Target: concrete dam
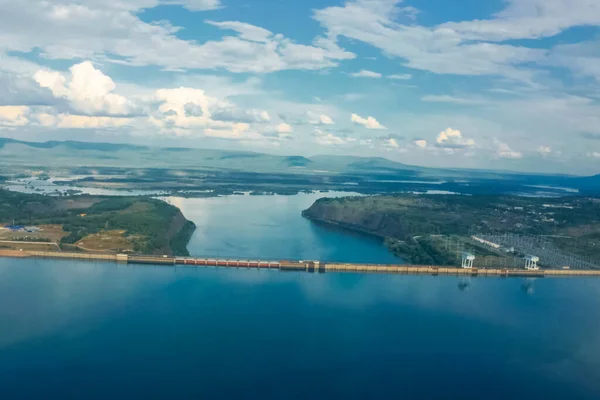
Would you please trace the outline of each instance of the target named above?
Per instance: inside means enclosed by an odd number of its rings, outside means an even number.
[[[538,270],[483,268],[467,268],[439,266],[396,265],[343,263],[296,260],[281,260],[277,261],[257,260],[241,260],[214,258],[175,257],[167,256],[139,255],[106,253],[102,254],[97,253],[21,251],[11,250],[0,250],[0,257],[62,259],[69,260],[102,261],[129,264],[193,267],[233,268],[276,270],[283,271],[302,271],[316,273],[341,272],[393,274],[422,275],[484,276],[511,277],[585,277],[600,277],[600,270],[542,269]]]

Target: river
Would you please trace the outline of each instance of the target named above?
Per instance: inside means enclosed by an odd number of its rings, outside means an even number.
[[[316,274],[259,270],[137,266],[52,260],[0,259],[0,391],[2,399],[57,398],[128,398],[395,399],[523,399],[600,399],[600,312],[600,279],[540,279],[536,280],[348,274]],[[284,258],[371,262],[398,262],[378,240],[313,224],[299,216],[320,194],[292,196],[236,196],[208,199],[169,199],[199,226],[189,245],[191,254],[243,258],[279,259]]]
[[[388,252],[380,239],[330,226],[314,223],[302,217],[301,212],[312,205],[317,198],[326,197],[348,196],[350,193],[322,193],[300,194],[292,196],[232,196],[209,198],[165,198],[166,201],[180,208],[185,216],[196,224],[197,228],[188,245],[190,255],[202,257],[220,257],[244,259],[282,260],[280,259],[376,263],[386,264],[402,262],[399,258]]]

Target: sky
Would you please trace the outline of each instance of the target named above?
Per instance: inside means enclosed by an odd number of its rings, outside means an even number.
[[[0,136],[33,141],[60,140],[100,141],[195,148],[213,148],[308,156],[320,154],[374,156],[420,166],[494,169],[590,175],[600,173],[600,0],[59,0],[0,0]]]

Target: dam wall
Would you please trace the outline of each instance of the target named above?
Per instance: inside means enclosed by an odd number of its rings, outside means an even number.
[[[200,258],[121,254],[107,253],[103,254],[78,252],[54,252],[32,251],[0,250],[0,257],[25,258],[29,257],[36,258],[94,261],[103,261],[132,264],[195,267],[270,269],[285,271],[303,271],[316,273],[339,272],[422,275],[483,276],[508,277],[600,277],[600,270],[547,269],[531,270],[524,269],[464,268],[437,266],[387,265],[348,263],[328,263],[317,261],[297,261],[283,260],[277,261],[255,260],[237,260],[214,258]]]

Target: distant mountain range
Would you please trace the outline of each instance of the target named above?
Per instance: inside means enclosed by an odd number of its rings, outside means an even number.
[[[458,169],[429,168],[407,165],[380,157],[367,157],[322,155],[310,157],[273,155],[253,152],[169,147],[165,148],[125,144],[66,141],[30,142],[0,137],[0,167],[53,167],[57,168],[98,167],[185,170],[230,171],[279,174],[284,173],[310,175],[358,176],[362,179],[370,179],[384,182],[390,180],[457,181],[461,179],[484,181],[494,181],[497,185],[518,183],[525,185],[558,185],[585,190],[585,192],[600,192],[600,175],[585,177],[501,172],[496,171]]]
[[[282,156],[252,152],[186,148],[162,148],[128,144],[100,143],[69,141],[28,142],[5,138],[0,138],[1,164],[40,166],[48,165],[47,161],[52,161],[51,165],[78,166],[84,165],[91,166],[140,167],[140,168],[157,167],[163,168],[210,169],[218,168],[262,172],[282,172],[282,168],[292,171],[302,170],[306,172],[335,173],[354,171],[417,171],[425,168],[411,166],[378,157],[368,158],[349,156],[317,156],[313,157],[293,156]]]

